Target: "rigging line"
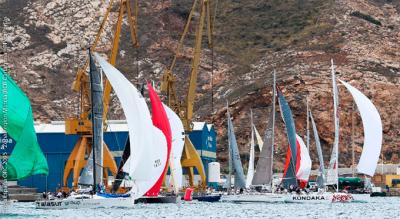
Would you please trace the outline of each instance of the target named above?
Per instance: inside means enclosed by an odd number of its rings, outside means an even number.
[[[140,54],[139,48],[137,48],[136,51],[136,67],[135,65],[136,69],[136,76],[135,80],[138,87],[139,84],[140,68],[139,64]]]
[[[214,30],[216,21],[218,6],[218,0],[216,0],[214,6],[214,11],[212,15],[211,21],[209,21],[210,23],[210,32],[211,40],[210,38],[211,44],[211,113],[214,114],[214,71],[215,67],[214,62],[215,61],[214,50],[215,43]],[[212,123],[214,123],[214,118],[212,115]]]
[[[117,147],[120,151],[121,149],[124,150],[124,148],[122,149],[119,142],[119,138],[117,136],[117,132],[113,132],[113,131],[110,124],[108,124],[107,127],[109,128],[109,132],[113,134],[114,139],[117,145]],[[106,129],[103,133],[103,141],[105,144],[104,135],[107,131]]]
[[[214,114],[214,83],[214,45],[212,45],[211,48],[211,114]],[[215,117],[211,116],[212,120],[212,123],[214,123],[214,118]],[[213,35],[211,35],[211,38],[213,38]]]

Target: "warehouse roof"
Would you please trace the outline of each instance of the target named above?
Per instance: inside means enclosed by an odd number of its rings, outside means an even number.
[[[53,121],[50,123],[41,123],[35,122],[34,126],[35,128],[36,133],[64,133],[65,131],[65,122],[63,121]],[[107,131],[120,132],[126,132],[128,131],[128,127],[126,121],[127,120],[108,120],[107,123],[108,124]],[[4,133],[4,130],[0,128],[0,133]]]

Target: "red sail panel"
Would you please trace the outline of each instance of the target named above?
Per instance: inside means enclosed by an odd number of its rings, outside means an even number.
[[[153,186],[145,195],[146,196],[158,196],[160,191],[160,189],[167,171],[168,167],[171,149],[172,137],[170,125],[168,118],[161,101],[159,97],[150,84],[151,83],[147,83],[148,90],[152,108],[152,119],[153,125],[161,130],[165,136],[167,143],[167,160],[163,172],[157,181]]]
[[[298,142],[296,138],[297,151],[296,158],[296,166],[295,171],[296,169],[296,175],[300,167],[301,156],[301,150],[299,142]],[[286,156],[286,160],[285,162],[283,178],[287,177],[286,176],[286,174],[290,164],[291,154],[290,145],[288,145],[288,151]]]
[[[286,155],[285,165],[284,167],[284,171],[283,178],[285,178],[290,164],[291,155],[290,146],[288,146],[288,150],[286,151],[288,151]]]

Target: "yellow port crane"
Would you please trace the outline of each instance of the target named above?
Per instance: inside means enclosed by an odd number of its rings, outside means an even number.
[[[78,184],[78,179],[82,170],[86,165],[88,157],[92,149],[92,126],[90,118],[90,91],[89,78],[87,73],[87,69],[89,65],[89,59],[87,59],[83,67],[79,69],[72,85],[72,90],[80,93],[80,114],[76,117],[70,118],[66,118],[65,123],[65,134],[76,134],[80,136],[73,149],[65,165],[63,179],[63,186],[66,190],[69,176],[73,173],[73,188],[76,188]],[[132,4],[130,0],[120,0],[118,4],[118,16],[116,24],[111,52],[109,56],[109,62],[113,65],[115,65],[117,57],[122,26],[124,15],[126,15],[129,23],[131,40],[134,47],[138,47],[137,28],[138,0],[134,0]],[[103,145],[103,173],[105,185],[107,185],[108,171],[109,171],[115,175],[117,172],[117,166],[113,157],[105,142]],[[108,8],[102,21],[94,42],[90,48],[95,52],[101,36],[104,31],[105,25],[107,21],[114,3],[114,0],[110,0]],[[105,124],[109,107],[110,96],[112,88],[111,85],[107,79],[105,79],[103,95],[103,104],[104,108],[103,117],[103,121]]]
[[[183,123],[186,134],[185,138],[184,149],[181,161],[182,167],[187,169],[189,177],[190,186],[194,186],[194,168],[196,168],[201,178],[201,182],[200,189],[204,189],[206,186],[206,177],[203,164],[194,146],[188,137],[188,133],[192,131],[192,125],[193,109],[195,98],[197,83],[197,78],[201,55],[202,40],[205,21],[207,18],[207,25],[208,45],[211,49],[213,45],[212,38],[213,24],[214,20],[211,14],[210,8],[211,6],[211,0],[194,0],[193,4],[186,23],[170,68],[165,71],[162,77],[161,90],[167,95],[168,104],[180,117]],[[178,56],[183,47],[183,43],[188,31],[193,16],[198,5],[199,9],[199,14],[198,23],[196,28],[194,49],[191,70],[188,90],[185,102],[181,102],[176,93],[176,78],[173,73],[173,69],[175,65]]]

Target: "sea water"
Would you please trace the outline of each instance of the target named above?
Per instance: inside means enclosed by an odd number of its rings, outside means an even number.
[[[118,219],[119,218],[217,218],[237,218],[241,219],[254,218],[287,218],[291,219],[314,218],[322,219],[341,218],[352,218],[359,219],[363,218],[396,219],[400,218],[400,197],[375,197],[370,199],[370,203],[345,203],[323,204],[312,204],[266,203],[230,203],[220,202],[216,203],[198,202],[185,202],[180,205],[174,204],[138,204],[131,208],[104,208],[82,209],[51,210],[35,209],[34,203],[15,203],[6,207],[1,205],[0,218],[82,218],[86,219],[93,218],[99,219],[108,218]]]

